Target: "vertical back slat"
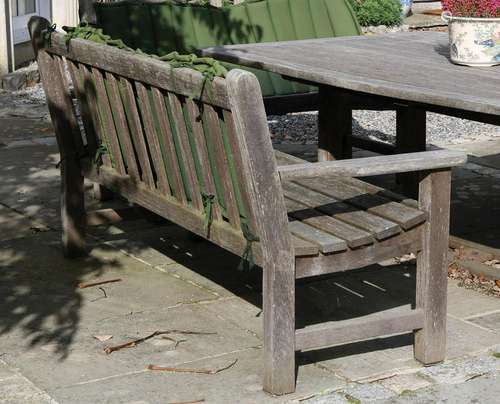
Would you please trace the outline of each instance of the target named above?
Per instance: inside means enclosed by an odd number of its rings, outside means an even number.
[[[224,191],[224,196],[226,211],[230,224],[235,227],[240,227],[241,223],[233,186],[229,171],[229,165],[223,142],[219,118],[216,110],[211,105],[205,104],[204,106],[205,116],[208,125],[210,138],[213,143],[215,154],[215,161]]]
[[[172,112],[176,126],[184,161],[187,172],[188,182],[189,180],[190,193],[193,205],[201,211],[203,208],[200,186],[196,173],[196,169],[193,155],[189,141],[184,115],[181,103],[177,95],[169,92],[168,97],[172,108]]]
[[[194,137],[195,146],[201,167],[201,176],[205,194],[216,196],[217,193],[209,157],[202,123],[201,121],[202,117],[201,112],[197,104],[192,99],[188,99],[186,102]],[[217,203],[213,207],[214,220],[221,220],[222,218],[220,207]]]
[[[85,90],[83,71],[73,61],[67,60],[68,67],[75,91],[75,93],[78,103],[86,136],[88,151],[90,156],[95,156],[98,146],[97,130],[95,127],[89,103],[89,96]]]
[[[99,108],[101,115],[104,131],[105,129],[105,137],[108,142],[111,149],[110,152],[114,160],[115,168],[121,175],[125,175],[126,171],[121,151],[118,135],[114,123],[112,112],[104,82],[103,76],[99,69],[95,68],[92,70],[95,81]]]
[[[107,72],[106,77],[108,81],[110,102],[115,112],[115,125],[118,132],[121,133],[121,137],[124,153],[126,155],[127,171],[132,178],[138,181],[140,180],[139,172],[136,160],[134,148],[132,142],[124,108],[121,97],[118,83],[113,74]]]
[[[244,213],[246,217],[248,225],[254,234],[257,234],[257,229],[255,221],[255,217],[251,208],[250,196],[246,185],[249,180],[243,176],[244,171],[242,158],[234,121],[231,111],[223,110],[223,114],[228,134],[228,138],[233,155],[237,179],[239,186],[239,190],[241,194],[242,203],[244,207]]]
[[[173,194],[181,203],[186,204],[187,200],[180,170],[171,128],[167,116],[167,112],[163,93],[158,88],[152,88],[153,101],[155,109],[156,109],[162,137],[164,141],[166,156],[170,164],[170,172],[172,179]]]
[[[122,92],[123,100],[127,113],[127,117],[130,129],[130,133],[134,141],[134,143],[138,157],[138,162],[140,166],[142,174],[142,179],[147,185],[151,189],[155,188],[155,183],[150,161],[147,147],[144,138],[141,120],[139,114],[136,103],[135,94],[133,87],[129,80],[121,77],[120,82],[122,86]]]
[[[84,64],[80,65],[83,77],[83,87],[88,100],[88,105],[90,114],[98,143],[98,146],[106,144],[103,131],[104,131],[104,127],[101,121],[98,110],[97,92],[90,68]],[[109,154],[103,154],[101,158],[104,166],[111,167],[111,160]],[[92,159],[96,158],[96,154],[90,156]]]
[[[139,100],[139,105],[144,126],[144,130],[147,138],[151,153],[151,155],[157,176],[158,184],[158,188],[167,195],[170,195],[170,188],[167,176],[164,162],[162,157],[161,148],[154,125],[147,89],[143,83],[135,82],[136,89]]]

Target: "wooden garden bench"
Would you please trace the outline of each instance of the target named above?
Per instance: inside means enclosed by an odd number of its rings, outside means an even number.
[[[263,268],[264,390],[276,394],[291,393],[295,388],[295,351],[305,350],[397,333],[415,331],[415,358],[426,364],[442,361],[445,354],[447,251],[450,193],[450,167],[465,163],[465,154],[454,151],[436,151],[328,162],[310,163],[273,150],[259,84],[253,73],[235,69],[226,77],[206,82],[201,74],[189,68],[173,69],[166,63],[145,56],[79,39],[66,44],[64,35],[53,33],[47,41],[44,34],[51,25],[45,20],[35,17],[29,24],[61,156],[63,246],[67,257],[86,255],[85,234],[86,216],[83,191],[84,177],[111,189],[131,201],[238,255],[247,257],[252,250],[255,262]],[[415,309],[390,314],[378,313],[371,316],[295,329],[295,279],[360,268],[409,252],[418,252]],[[410,201],[352,177],[423,170],[419,202]],[[73,86],[83,125],[81,130],[72,97]],[[95,159],[103,145],[107,145],[108,152]]]

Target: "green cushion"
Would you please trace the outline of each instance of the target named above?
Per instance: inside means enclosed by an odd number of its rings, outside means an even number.
[[[122,39],[128,46],[141,49],[145,52],[162,55],[176,50],[182,53],[190,53],[205,47],[228,44],[240,44],[356,35],[360,35],[360,29],[348,0],[257,0],[220,8],[205,6],[180,4],[169,1],[160,3],[144,4],[128,1],[112,3],[96,3],[97,22],[107,35]],[[264,96],[285,95],[317,91],[314,87],[286,80],[279,75],[256,69],[244,68],[255,73],[260,83]]]

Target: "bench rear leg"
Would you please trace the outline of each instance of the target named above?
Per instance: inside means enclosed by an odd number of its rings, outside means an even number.
[[[289,262],[289,259],[277,260],[278,264],[270,268],[263,267],[263,303],[264,325],[264,390],[272,394],[279,395],[295,392],[295,277],[293,268],[286,268],[282,261]]]
[[[437,363],[445,359],[446,347],[446,317],[447,295],[447,256],[448,250],[451,170],[447,169],[426,173],[420,183],[419,191],[420,197],[419,202],[420,208],[426,211],[429,217],[425,225],[423,236],[423,247],[417,258],[417,268],[416,307],[422,309],[424,313],[424,327],[415,333],[415,358],[425,364]]]
[[[84,198],[84,177],[82,176],[78,162],[66,158],[61,165],[61,208],[62,230],[62,242],[64,255],[69,258],[75,258],[87,255],[85,236],[86,222],[86,216]]]

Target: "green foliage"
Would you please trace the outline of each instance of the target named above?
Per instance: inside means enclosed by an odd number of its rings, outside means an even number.
[[[500,352],[496,352],[492,354],[495,358],[500,359]]]
[[[399,25],[401,22],[401,4],[399,0],[350,0],[359,22],[361,26],[372,26],[383,25],[390,26]]]

